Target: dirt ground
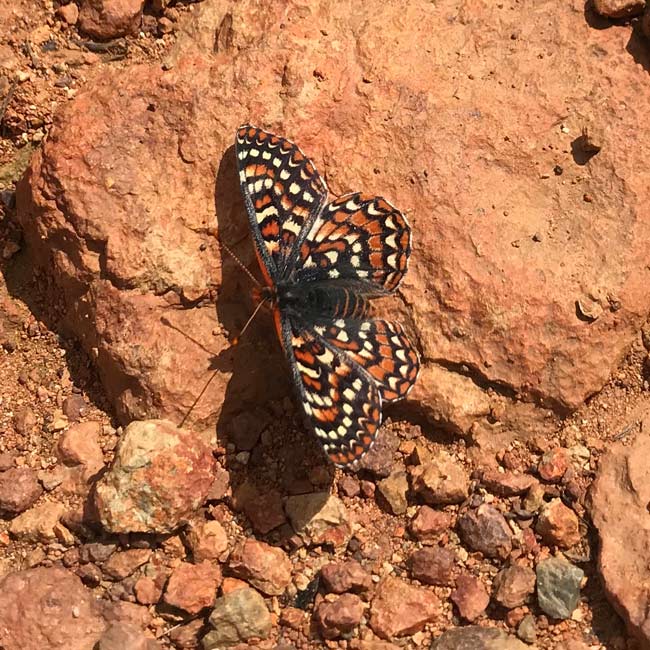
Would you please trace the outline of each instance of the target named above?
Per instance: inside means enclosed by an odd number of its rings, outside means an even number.
[[[145,16],[145,29],[137,36],[120,39],[109,46],[86,43],[76,30],[55,17],[55,6],[48,0],[20,0],[0,5],[0,456],[16,465],[32,467],[44,476],[57,465],[56,442],[65,422],[63,415],[64,401],[74,395],[82,396],[85,405],[82,419],[103,422],[100,440],[106,462],[110,461],[121,430],[112,415],[90,361],[73,339],[64,337],[44,324],[51,296],[46,278],[34,274],[12,217],[15,210],[14,188],[35,149],[39,147],[58,107],[74,98],[77,91],[107,67],[125,69],[135,62],[162,61],[174,39],[174,30],[162,35],[156,15]],[[540,649],[571,648],[570,639],[579,640],[593,650],[630,650],[636,647],[604,597],[596,568],[597,539],[590,528],[583,499],[596,472],[599,457],[612,441],[634,436],[639,414],[650,408],[650,392],[644,364],[647,354],[640,337],[606,387],[564,422],[558,422],[553,436],[538,436],[530,445],[513,448],[522,466],[532,465],[542,452],[557,445],[565,448],[583,444],[591,453],[588,470],[576,479],[576,512],[582,517],[585,540],[573,559],[587,574],[581,603],[572,621],[553,622],[536,609],[537,645]],[[8,535],[10,516],[0,521],[0,572],[58,564],[70,546],[62,541],[48,544],[17,542]],[[366,535],[387,535],[393,561],[408,549],[400,536],[407,519],[387,514],[370,499],[354,498],[345,498],[346,504],[367,527]],[[447,447],[472,472],[478,464],[462,439],[446,440]],[[152,609],[150,631],[158,637],[174,624]],[[403,443],[413,436],[413,424],[397,423],[388,426]],[[173,22],[182,20],[189,7],[178,3],[167,11]],[[489,610],[490,625],[509,628],[503,615]],[[93,588],[101,597],[110,597],[110,586],[103,582]],[[448,627],[453,620],[452,606],[447,603],[442,627]],[[241,514],[230,514],[242,536],[245,529]],[[44,52],[57,52],[58,62],[43,64]],[[277,427],[294,425],[285,410]],[[80,505],[74,496],[66,496],[70,509]],[[294,641],[298,648],[308,643],[300,634]],[[458,539],[452,536],[449,543],[458,548]],[[230,482],[235,485],[239,479],[234,472]],[[305,565],[316,556],[306,555]]]

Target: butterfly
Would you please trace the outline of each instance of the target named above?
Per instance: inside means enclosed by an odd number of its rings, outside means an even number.
[[[382,418],[382,406],[405,397],[417,379],[420,357],[399,323],[369,317],[371,299],[394,293],[406,272],[411,248],[411,231],[405,217],[385,199],[355,192],[328,201],[328,188],[312,162],[292,141],[246,124],[238,129],[235,145],[240,182],[264,284],[256,299],[271,306],[276,331],[288,360],[301,405],[330,460],[337,466],[355,466],[374,441]]]

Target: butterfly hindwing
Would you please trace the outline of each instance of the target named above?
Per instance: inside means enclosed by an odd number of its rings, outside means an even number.
[[[285,139],[255,127],[246,125],[238,129],[236,140],[236,149],[240,183],[244,197],[251,227],[262,262],[271,277],[282,277],[286,272],[294,247],[303,229],[307,227],[319,212],[327,196],[327,188],[313,164],[296,145]]]
[[[343,196],[325,205],[301,243],[295,276],[296,282],[327,279],[356,280],[370,283],[387,293],[395,290],[406,272],[411,246],[410,228],[404,216],[383,198],[356,193]]]

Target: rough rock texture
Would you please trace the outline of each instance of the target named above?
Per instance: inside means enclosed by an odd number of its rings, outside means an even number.
[[[99,40],[107,40],[128,34],[136,33],[139,27],[144,0],[83,0],[78,17],[79,28],[86,34]]]
[[[431,650],[536,650],[533,646],[527,645],[500,630],[475,626],[449,629],[431,644]]]
[[[237,124],[249,119],[295,139],[324,172],[334,195],[355,189],[386,196],[408,214],[415,234],[411,270],[389,309],[405,321],[422,348],[426,368],[411,398],[429,412],[440,395],[439,383],[427,379],[432,368],[445,368],[436,378],[463,376],[470,384],[497,387],[507,408],[513,394],[562,410],[574,408],[603,385],[624,354],[650,307],[646,246],[650,232],[645,213],[649,171],[643,161],[649,134],[638,131],[646,113],[637,91],[648,82],[644,66],[618,65],[628,57],[624,34],[592,29],[584,19],[584,2],[570,3],[575,19],[549,22],[542,14],[532,17],[521,35],[521,14],[485,0],[371,4],[371,8],[322,0],[302,7],[288,22],[282,5],[251,0],[216,0],[202,7],[167,65],[116,70],[92,81],[61,111],[20,186],[16,202],[26,241],[59,287],[62,313],[96,363],[107,391],[122,419],[168,416],[177,421],[198,394],[213,361],[218,373],[192,418],[212,422],[222,411],[287,394],[289,380],[271,324],[263,316],[252,328],[249,345],[221,355],[228,345],[211,309],[169,309],[170,305],[191,305],[218,289],[217,315],[224,330],[236,330],[250,312],[247,279],[218,253],[217,232],[252,269],[255,263],[234,168],[232,141]],[[601,151],[588,161],[572,157],[571,144],[585,128],[603,128]],[[512,34],[511,53],[495,66],[476,55],[505,34]],[[438,416],[466,431],[469,418],[460,405]],[[161,321],[162,316],[206,345],[206,351]],[[503,123],[503,105],[519,118]],[[540,67],[538,57],[552,54],[552,65]],[[470,414],[488,410],[478,399]]]
[[[564,505],[560,499],[553,499],[552,501],[543,505],[540,511],[539,518],[536,526],[536,530],[547,544],[554,545],[566,550],[579,542],[581,538],[579,527],[579,521],[577,516],[571,509]]]
[[[372,585],[372,581],[370,573],[359,564],[355,559],[343,562],[334,562],[324,565],[321,570],[321,578],[326,589],[331,592],[339,594],[349,591],[354,592],[364,592],[369,591]]]
[[[97,642],[106,626],[100,615],[95,600],[90,591],[84,588],[79,578],[67,570],[58,568],[38,568],[7,574],[0,582],[0,647],[18,650],[42,650],[46,648],[64,648],[68,650],[89,650]]]
[[[281,595],[290,582],[292,565],[289,558],[284,550],[253,539],[248,539],[239,547],[233,551],[229,561],[229,568],[233,575],[247,581],[266,595]]]
[[[412,470],[412,489],[428,503],[435,505],[441,505],[459,503],[466,499],[469,493],[469,478],[463,467],[448,453],[441,451],[433,458]]]
[[[432,621],[439,614],[439,601],[437,596],[429,589],[413,586],[398,578],[389,576],[378,585],[371,607],[369,624],[375,633],[385,639],[414,633],[422,629],[426,623]]]
[[[584,574],[582,570],[561,557],[551,557],[539,562],[536,568],[537,588],[537,597],[540,608],[551,617],[559,619],[568,619],[579,603],[581,584]]]
[[[475,510],[465,512],[458,520],[458,528],[460,537],[469,549],[481,552],[488,557],[506,558],[512,549],[512,532],[502,514],[492,506],[484,504]]]
[[[57,539],[65,542],[66,537],[71,535],[60,522],[65,510],[62,504],[54,502],[47,502],[40,505],[35,506],[19,515],[12,521],[9,529],[12,536],[22,541],[41,542],[51,542]]]
[[[650,457],[650,415],[645,416],[640,433],[631,445],[620,443],[613,445],[600,461],[598,474],[590,490],[589,505],[592,520],[600,539],[598,565],[607,597],[625,621],[632,632],[650,646],[650,594],[646,586],[650,583],[650,568],[647,561],[650,556],[650,534],[647,505],[650,501],[650,467],[647,462]]]
[[[321,544],[330,544],[336,546],[341,546],[347,543],[351,535],[351,529],[347,512],[343,503],[335,496],[328,493],[320,492],[301,495],[291,496],[287,499],[285,509],[294,530],[308,542],[316,545]]]
[[[601,15],[611,18],[629,18],[643,13],[645,5],[645,0],[593,0],[593,8]]]
[[[528,596],[534,592],[536,579],[535,573],[531,568],[515,565],[503,569],[494,577],[493,584],[494,600],[501,605],[507,608],[519,607],[525,603]]]
[[[214,604],[217,591],[222,581],[222,573],[220,567],[212,564],[207,560],[197,564],[184,562],[175,568],[170,577],[165,589],[164,600],[167,604],[192,614],[198,614],[201,610]]]
[[[165,421],[132,422],[123,432],[113,464],[97,484],[95,503],[102,523],[107,530],[113,532],[169,532],[187,520],[192,512],[202,503],[212,484],[214,462],[210,448],[199,436]]]
[[[352,594],[343,594],[331,602],[327,601],[323,601],[318,607],[315,613],[315,618],[320,628],[323,637],[327,639],[334,639],[343,637],[347,635],[360,623],[364,610],[364,606],[359,596]]]
[[[36,473],[33,469],[26,467],[16,467],[0,473],[0,511],[4,511],[13,514],[23,512],[36,502],[43,492],[43,490],[37,479]]]
[[[479,578],[467,575],[460,575],[456,582],[456,588],[451,594],[451,599],[456,606],[461,617],[467,621],[472,622],[484,613],[489,603],[490,598],[482,582]]]

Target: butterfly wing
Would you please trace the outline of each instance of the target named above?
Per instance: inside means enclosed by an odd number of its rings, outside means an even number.
[[[365,292],[387,293],[395,290],[406,272],[411,248],[411,234],[409,225],[404,216],[383,198],[356,193],[343,196],[325,205],[313,222],[305,237],[301,242],[293,278],[298,282],[337,280],[366,283]]]
[[[292,252],[296,244],[321,210],[327,196],[327,188],[313,164],[294,143],[255,127],[247,125],[238,129],[236,139],[236,151],[240,183],[252,231],[263,268],[267,275],[276,278],[285,277],[292,264]]]

